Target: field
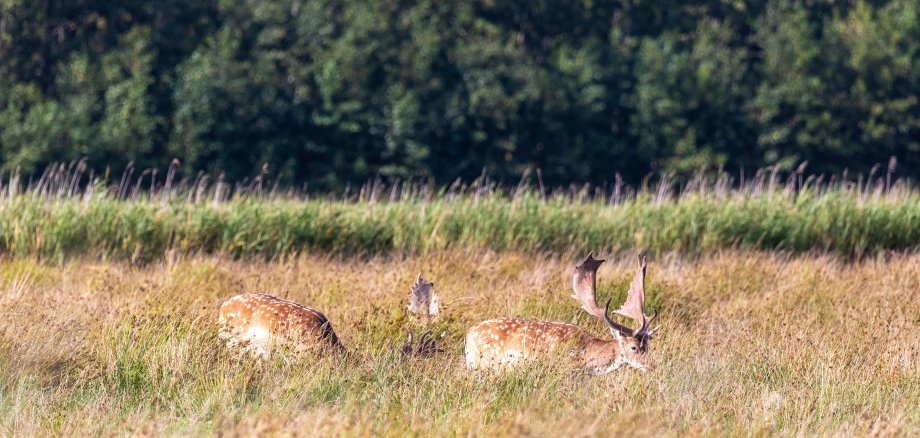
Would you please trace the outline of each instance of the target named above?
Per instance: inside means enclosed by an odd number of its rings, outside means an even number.
[[[793,256],[753,251],[723,251],[701,256],[663,255],[652,260],[649,271],[649,305],[661,308],[663,328],[652,346],[653,372],[624,371],[597,378],[545,363],[501,375],[471,375],[462,366],[462,336],[466,327],[487,317],[516,316],[574,321],[601,336],[603,325],[584,314],[568,296],[571,268],[582,254],[455,249],[431,251],[424,255],[378,255],[362,257],[300,254],[270,260],[201,255],[176,257],[145,264],[74,257],[62,262],[19,257],[0,260],[0,435],[169,434],[249,434],[441,435],[660,435],[740,434],[747,435],[916,435],[920,430],[920,306],[920,254],[895,253],[849,261],[830,255]],[[318,357],[305,360],[280,354],[263,365],[228,353],[216,340],[216,311],[223,298],[251,289],[283,296],[324,309],[352,355],[345,358]],[[404,311],[408,285],[420,271],[435,281],[445,312],[429,325],[410,319]],[[408,329],[432,328],[445,352],[433,358],[399,362],[394,350]],[[600,294],[623,298],[631,273],[632,255],[625,253],[600,268]]]
[[[140,188],[142,184],[79,183],[82,177],[65,170],[24,188],[13,178],[0,185],[0,435],[196,435],[200,434],[487,435],[848,435],[918,435],[920,418],[920,193],[904,181],[811,182],[793,174],[783,183],[764,173],[750,183],[700,179],[682,187],[661,184],[634,192],[583,188],[548,193],[525,186],[503,191],[488,183],[437,191],[424,186],[367,186],[351,196],[312,198],[303,193],[191,183]],[[501,374],[469,373],[462,364],[465,329],[484,319],[513,316],[575,322],[604,338],[606,329],[569,298],[572,269],[590,249],[611,260],[600,269],[600,295],[624,299],[636,252],[651,254],[648,306],[661,309],[663,328],[651,345],[652,372],[620,371],[604,377],[590,376],[550,359]],[[351,353],[343,357],[295,357],[282,352],[263,364],[228,351],[217,341],[217,309],[224,299],[247,290],[271,293],[321,309]],[[417,321],[405,312],[409,286],[419,272],[435,282],[444,312],[432,322]],[[417,333],[430,328],[444,352],[432,358],[400,359],[397,350],[409,330]]]

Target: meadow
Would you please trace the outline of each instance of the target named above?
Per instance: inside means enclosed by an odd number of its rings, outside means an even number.
[[[486,184],[435,190],[422,185],[369,185],[350,195],[316,198],[299,192],[195,182],[183,185],[79,183],[76,175],[63,172],[24,187],[13,179],[0,186],[0,435],[301,435],[305,434],[466,436],[471,435],[683,436],[688,435],[917,435],[920,431],[920,253],[920,193],[903,181],[815,183],[792,175],[781,185],[772,177],[734,185],[720,178],[679,186],[663,184],[634,191],[577,187],[552,193],[526,186],[505,190]],[[569,295],[572,269],[590,249],[610,259],[600,270],[600,296],[624,299],[636,252],[650,253],[648,307],[660,309],[663,328],[651,345],[652,372],[621,371],[597,378],[548,360],[501,374],[469,373],[462,364],[463,333],[482,319],[511,316],[575,322],[599,336],[607,337],[603,324],[584,313]],[[350,353],[343,357],[298,357],[282,352],[263,363],[229,352],[217,340],[217,309],[224,299],[249,290],[278,295],[323,310]],[[442,301],[442,314],[432,321],[417,321],[405,311],[409,286],[419,272],[433,281]],[[431,329],[444,352],[433,357],[401,359],[397,351],[407,333]]]
[[[431,252],[427,255],[352,257],[302,254],[269,261],[208,256],[180,257],[139,266],[131,263],[73,259],[60,263],[8,257],[0,261],[0,435],[169,435],[228,434],[311,435],[317,433],[351,435],[611,435],[658,436],[711,435],[916,435],[920,430],[920,348],[915,335],[920,327],[920,256],[914,253],[843,261],[834,256],[786,256],[773,253],[725,251],[690,259],[676,254],[654,258],[649,269],[649,306],[661,309],[663,327],[650,352],[654,370],[645,374],[629,370],[598,377],[543,363],[500,374],[469,374],[462,364],[462,336],[467,327],[487,317],[514,316],[571,321],[605,337],[604,325],[583,313],[569,296],[569,282],[576,255],[468,249]],[[353,356],[299,358],[281,353],[262,365],[229,352],[217,342],[217,307],[227,297],[251,289],[274,294],[322,308]],[[410,318],[404,308],[409,285],[419,271],[433,279],[444,304],[442,315],[427,323]],[[400,360],[396,350],[408,328],[415,331],[431,328],[445,352],[434,357]],[[623,299],[635,259],[617,256],[600,269],[599,295]]]

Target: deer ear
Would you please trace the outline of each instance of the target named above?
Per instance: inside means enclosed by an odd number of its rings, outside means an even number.
[[[431,292],[431,296],[429,306],[429,315],[434,316],[439,314],[440,308],[440,300],[438,296],[435,292]]]
[[[612,335],[618,343],[622,344],[624,342],[624,338],[622,333],[618,330],[614,329],[611,326],[610,331]]]

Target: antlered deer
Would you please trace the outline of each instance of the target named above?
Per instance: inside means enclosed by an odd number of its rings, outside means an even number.
[[[270,295],[257,293],[248,293],[232,297],[223,303],[220,309],[219,320],[221,327],[218,338],[225,341],[231,349],[241,348],[265,359],[274,346],[289,345],[297,352],[312,351],[321,349],[342,350],[342,347],[327,317],[317,310],[297,303]]]
[[[469,329],[466,335],[465,353],[467,366],[472,369],[490,368],[497,369],[562,348],[569,348],[581,366],[597,374],[606,374],[626,365],[645,371],[643,359],[651,339],[658,329],[647,330],[658,316],[657,309],[650,317],[644,313],[645,290],[644,286],[647,258],[639,257],[638,268],[624,303],[615,313],[634,319],[640,326],[634,330],[615,322],[609,315],[610,298],[602,310],[596,302],[596,271],[605,260],[593,259],[593,252],[576,268],[573,278],[574,297],[581,305],[582,309],[607,323],[614,340],[599,339],[572,323],[512,319],[501,319],[485,321]]]

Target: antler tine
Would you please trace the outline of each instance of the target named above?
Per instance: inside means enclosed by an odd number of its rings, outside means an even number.
[[[607,300],[604,310],[597,306],[596,295],[596,272],[600,265],[606,261],[602,259],[594,259],[594,254],[592,250],[588,255],[584,261],[576,267],[573,277],[573,293],[572,297],[580,303],[582,309],[593,316],[603,320],[613,329],[625,334],[630,334],[632,330],[613,321],[609,316],[609,309],[610,299]]]
[[[420,353],[431,354],[444,351],[442,349],[438,348],[434,339],[431,335],[431,329],[428,329],[422,336],[419,343]]]
[[[400,351],[400,361],[412,356],[423,357],[431,356],[437,353],[445,351],[438,347],[436,341],[431,335],[431,328],[420,334],[417,341],[414,341],[414,337],[412,331],[407,329],[407,340],[403,345]]]
[[[614,321],[609,315],[609,307],[612,297],[607,299],[605,306],[604,313],[604,319],[610,328],[618,331],[623,334],[632,334],[632,330],[629,328]]]
[[[658,317],[658,311],[659,310],[655,309],[652,316],[647,319],[641,328],[636,334],[643,334],[643,333],[647,336],[651,336],[654,332],[658,330],[659,326],[655,329],[651,331],[648,331],[648,327],[650,327]]]

